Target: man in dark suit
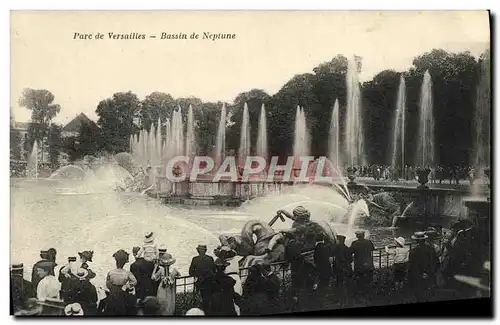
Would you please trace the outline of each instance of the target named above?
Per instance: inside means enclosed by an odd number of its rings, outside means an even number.
[[[18,264],[12,264],[11,269],[11,290],[10,294],[11,298],[11,313],[12,315],[16,312],[24,308],[27,301],[31,298],[35,298],[36,295],[31,283],[23,278],[24,272],[24,268],[22,263]]]
[[[189,270],[189,275],[195,277],[195,290],[199,291],[201,295],[202,301],[202,309],[207,311],[208,305],[210,292],[209,291],[209,286],[206,282],[212,277],[215,272],[216,268],[214,260],[210,255],[206,255],[207,249],[206,245],[198,245],[196,249],[199,255],[194,257],[191,262]]]
[[[317,278],[318,279],[316,291],[316,296],[318,300],[318,303],[322,303],[326,294],[329,284],[331,273],[331,269],[330,258],[332,254],[330,248],[325,245],[324,238],[324,234],[321,233],[316,235],[316,243],[314,251],[314,261]]]

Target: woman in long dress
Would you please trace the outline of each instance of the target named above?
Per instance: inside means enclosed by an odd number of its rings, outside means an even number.
[[[106,286],[109,290],[107,306],[105,313],[107,315],[111,315],[115,316],[122,315],[135,315],[135,305],[134,307],[135,296],[132,292],[137,283],[135,276],[129,271],[123,268],[128,261],[129,254],[123,250],[118,250],[113,256],[116,261],[116,269],[109,271],[106,280]]]
[[[169,267],[177,261],[171,254],[165,253],[161,258],[155,268],[152,275],[152,281],[160,281],[157,293],[157,297],[159,302],[161,306],[161,315],[163,316],[174,315],[175,309],[176,286],[175,282],[175,278],[181,276],[177,269]]]

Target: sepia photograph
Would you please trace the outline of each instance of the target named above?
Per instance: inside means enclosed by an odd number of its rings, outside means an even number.
[[[491,14],[488,10],[408,11],[166,11],[91,11],[11,10],[10,21],[10,314],[17,317],[80,316],[84,317],[189,316],[220,317],[381,314],[385,316],[470,314],[491,318],[492,207],[491,184],[492,101]]]

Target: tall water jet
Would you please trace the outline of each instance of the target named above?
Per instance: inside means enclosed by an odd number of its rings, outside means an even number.
[[[296,112],[295,127],[295,131],[293,152],[296,162],[299,157],[304,156],[309,156],[310,152],[310,146],[305,114],[303,109],[299,105]]]
[[[132,154],[133,154],[134,150],[133,151],[134,143],[134,136],[132,133],[129,137],[129,153]]]
[[[159,166],[161,165],[162,149],[162,133],[161,131],[162,127],[161,120],[162,119],[158,118],[156,129],[156,138],[155,136],[156,144],[156,165]]]
[[[405,79],[401,74],[397,98],[396,111],[394,122],[393,137],[392,146],[392,167],[395,168],[399,166],[403,172],[405,164],[405,153],[404,149],[405,129],[406,92]],[[398,157],[402,158],[398,165]]]
[[[353,60],[348,60],[348,67],[346,79],[347,89],[347,106],[346,119],[345,142],[345,156],[347,160],[346,162],[349,166],[364,165],[364,139],[362,118],[361,109],[361,101],[359,81],[358,75],[361,69],[361,60],[359,57],[355,56]]]
[[[165,141],[163,153],[163,161],[166,165],[167,161],[172,158],[171,137],[172,139],[171,124],[171,119],[167,118],[166,122]]]
[[[222,162],[225,158],[225,149],[226,119],[226,107],[224,103],[223,103],[221,111],[221,114],[217,133],[215,153],[215,168],[218,168],[221,164]]]
[[[190,157],[196,155],[197,148],[196,147],[196,141],[194,133],[194,115],[192,106],[190,104],[188,111],[187,125],[186,144],[186,155]]]
[[[244,166],[247,158],[250,154],[250,145],[251,147],[250,138],[250,127],[248,107],[247,103],[245,101],[243,111],[241,128],[240,139],[240,145],[238,153],[238,166]]]
[[[38,141],[35,140],[33,146],[32,150],[28,158],[27,165],[27,177],[30,178],[37,178],[38,176],[38,167],[39,161],[38,157],[39,153],[38,146]]]
[[[339,104],[338,99],[336,99],[333,108],[330,126],[329,133],[329,153],[328,157],[330,161],[334,164],[335,168],[339,168],[341,166],[340,153],[340,140],[339,133],[340,135],[339,118]]]
[[[148,142],[147,146],[148,154],[148,165],[152,166],[155,162],[155,149],[154,126],[152,123],[149,131],[148,134]]]
[[[266,105],[262,104],[258,127],[258,134],[256,151],[256,155],[262,157],[267,160],[268,156],[268,151],[267,128],[267,122],[265,106]]]
[[[172,122],[171,129],[171,139],[169,142],[170,146],[172,149],[172,157],[181,156],[185,155],[184,140],[184,128],[182,118],[182,114],[180,106],[179,109],[173,112]]]
[[[141,132],[141,140],[140,138],[141,143],[142,159],[142,165],[145,166],[147,165],[147,132],[144,128]]]
[[[426,71],[424,75],[421,91],[420,100],[420,120],[419,124],[417,160],[415,165],[426,168],[434,164],[434,148],[435,144],[434,135],[433,98],[432,100],[432,80],[429,71]]]

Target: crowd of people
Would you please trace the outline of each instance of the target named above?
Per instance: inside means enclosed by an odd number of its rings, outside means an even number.
[[[382,180],[394,182],[405,181],[413,181],[417,180],[417,171],[423,167],[417,166],[406,165],[405,168],[389,166],[387,165],[370,165],[368,166],[354,166],[355,174],[360,177],[368,177],[378,181]],[[474,167],[462,165],[455,165],[449,166],[437,165],[426,167],[430,170],[429,177],[429,182],[435,184],[441,184],[445,183],[454,184],[460,184],[460,180],[467,180],[472,186],[479,176]]]
[[[330,245],[323,233],[313,232],[304,225],[299,225],[286,245],[284,256],[290,271],[290,288],[284,292],[283,277],[278,276],[271,265],[260,262],[250,267],[246,278],[242,279],[239,266],[240,256],[229,246],[219,246],[214,252],[215,258],[207,254],[206,244],[196,246],[198,255],[193,257],[189,269],[189,275],[195,278],[194,289],[201,297],[200,305],[193,303],[185,315],[253,315],[274,314],[286,311],[299,311],[325,308],[327,294],[334,294],[340,306],[347,305],[352,297],[365,300],[368,305],[372,296],[375,265],[373,255],[375,247],[362,230],[356,232],[356,239],[347,247],[345,236],[337,235],[335,245]],[[143,315],[169,316],[177,314],[176,303],[176,279],[181,275],[174,266],[176,259],[162,246],[156,245],[153,232],[144,236],[143,245],[132,248],[132,254],[135,260],[127,269],[130,254],[122,249],[112,254],[117,266],[106,274],[106,296],[99,300],[96,288],[91,281],[97,275],[91,270],[94,251],[78,252],[79,258],[71,257],[60,268],[56,262],[57,251],[53,248],[40,251],[41,260],[34,264],[31,281],[24,279],[24,264],[13,264],[11,268],[11,298],[12,312],[17,315],[42,315],[45,307],[54,307],[56,313],[63,311],[67,316],[96,315],[122,316]],[[445,234],[440,227],[429,228],[424,232],[416,232],[411,238],[416,244],[410,250],[403,237],[394,238],[394,247],[385,246],[385,252],[391,256],[393,272],[393,290],[405,290],[418,301],[425,301],[436,287],[445,284],[465,262],[463,258],[445,259],[443,252],[473,230],[473,224],[462,224]],[[310,250],[304,250],[303,243],[312,239],[315,244]]]

